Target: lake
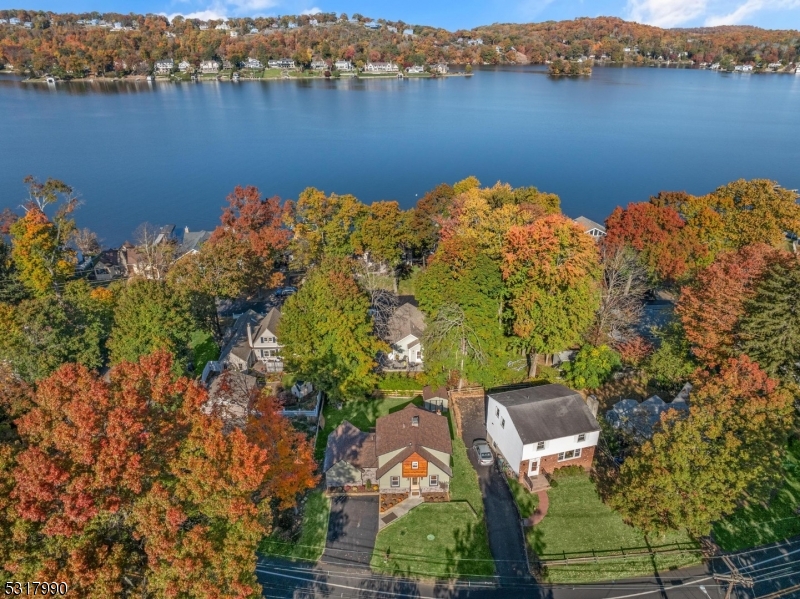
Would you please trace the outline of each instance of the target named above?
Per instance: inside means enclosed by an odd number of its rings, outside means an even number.
[[[106,244],[122,243],[141,222],[170,223],[195,229],[215,227],[227,193],[237,184],[256,184],[264,194],[294,199],[308,185],[330,192],[354,194],[364,202],[393,198],[407,208],[433,186],[475,174],[486,186],[500,180],[516,186],[532,185],[560,196],[565,214],[603,220],[616,205],[645,199],[661,190],[685,190],[698,195],[736,178],[770,177],[788,188],[800,188],[800,75],[721,74],[704,70],[597,67],[590,78],[551,78],[541,66],[480,69],[470,78],[282,81],[184,84],[110,83],[29,84],[10,77],[0,78],[0,115],[3,120],[0,150],[0,207],[18,207],[25,196],[23,176],[57,177],[76,187],[85,203],[76,214],[79,225],[95,229]]]

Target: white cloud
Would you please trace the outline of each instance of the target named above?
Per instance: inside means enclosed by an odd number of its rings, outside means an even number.
[[[181,16],[186,19],[198,19],[203,21],[227,19],[227,15],[223,12],[221,12],[216,8],[209,8],[209,9],[187,13],[181,13],[179,12],[170,14],[162,13],[165,16],[171,21],[177,16]]]
[[[674,27],[696,19],[704,15],[707,8],[707,0],[628,0],[627,15],[628,19],[661,27]]]
[[[322,12],[320,8],[316,7],[315,7],[301,11],[301,15],[314,15]]]
[[[800,0],[747,0],[738,6],[733,10],[726,14],[708,16],[705,21],[705,26],[733,25],[742,23],[754,14],[764,9],[788,9],[800,7]]]
[[[552,4],[554,0],[523,0],[519,5],[518,9],[520,13],[524,18],[531,19],[538,15],[551,4]]]

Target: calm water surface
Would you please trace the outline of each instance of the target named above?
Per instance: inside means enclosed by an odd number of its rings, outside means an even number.
[[[353,193],[364,202],[395,198],[406,208],[439,182],[453,182],[474,173],[485,185],[501,179],[515,186],[532,185],[561,195],[563,212],[603,220],[616,205],[642,200],[663,189],[703,193],[736,178],[768,177],[790,188],[800,188],[800,76],[721,74],[706,71],[641,68],[596,68],[591,79],[552,79],[539,66],[479,71],[474,77],[439,80],[325,80],[187,84],[24,84],[10,78],[0,79],[0,207],[17,207],[24,197],[23,176],[58,177],[75,186],[85,203],[76,216],[80,225],[94,228],[108,245],[124,241],[141,222],[172,223],[194,229],[215,227],[225,195],[237,184],[257,184],[265,194],[293,198],[307,185],[338,193]]]

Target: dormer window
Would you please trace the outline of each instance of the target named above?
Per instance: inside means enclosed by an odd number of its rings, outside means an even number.
[[[419,416],[412,416],[411,423],[412,426],[417,427],[419,426]]]

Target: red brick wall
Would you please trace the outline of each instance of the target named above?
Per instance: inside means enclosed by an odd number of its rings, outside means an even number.
[[[560,462],[558,460],[558,454],[549,455],[540,457],[539,474],[545,472],[552,474],[555,469],[570,466],[581,466],[584,470],[589,471],[592,467],[593,459],[595,451],[595,446],[581,448],[581,457],[576,459],[567,460]],[[519,479],[522,480],[522,477],[528,473],[529,464],[529,460],[524,460],[520,463],[519,470]]]

